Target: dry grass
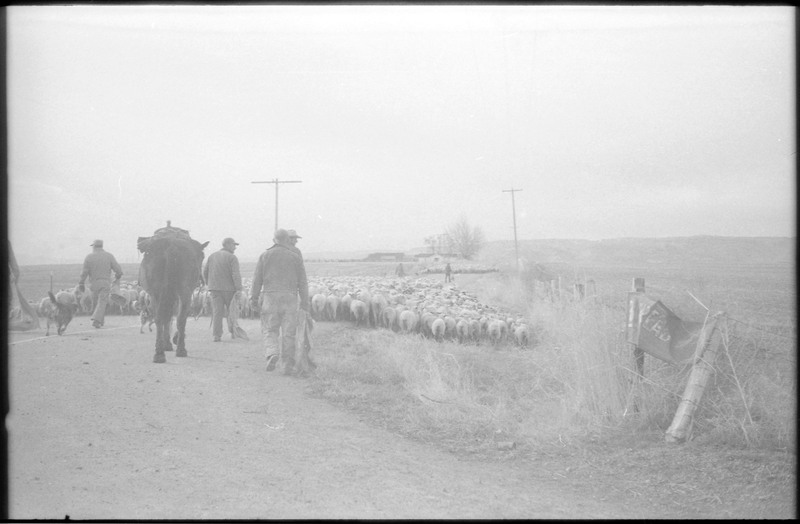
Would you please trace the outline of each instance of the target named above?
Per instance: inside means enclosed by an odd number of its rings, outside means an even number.
[[[618,292],[622,304],[593,300],[554,300],[536,295],[531,286],[502,275],[475,276],[469,284],[482,302],[496,304],[524,314],[534,327],[535,348],[529,349],[436,343],[420,337],[401,336],[384,330],[353,329],[345,325],[333,325],[334,333],[320,341],[318,376],[312,387],[319,395],[369,415],[368,419],[386,428],[452,451],[493,460],[530,460],[542,474],[573,486],[579,492],[596,491],[598,496],[641,497],[663,506],[670,515],[749,518],[794,517],[794,487],[796,483],[796,363],[794,341],[785,334],[795,332],[790,320],[776,334],[731,320],[725,326],[715,372],[695,416],[692,440],[682,445],[665,444],[664,436],[681,399],[690,370],[647,357],[643,379],[636,375],[630,346],[625,342],[625,291]],[[498,441],[515,441],[514,451],[498,451]]]
[[[588,435],[600,436],[620,431],[663,432],[669,425],[683,393],[689,370],[647,357],[644,379],[636,375],[631,350],[624,337],[625,308],[608,306],[599,300],[557,300],[536,296],[529,285],[501,276],[477,276],[472,283],[481,301],[496,304],[523,313],[535,328],[535,349],[523,350],[509,346],[494,350],[486,346],[437,343],[418,337],[400,336],[387,331],[337,329],[336,343],[326,347],[321,389],[332,388],[345,398],[359,395],[352,384],[371,384],[382,387],[388,398],[380,400],[402,414],[407,433],[445,436],[448,441],[463,441],[465,449],[475,449],[477,443],[488,446],[498,430],[521,443],[568,440]],[[744,331],[738,323],[727,322],[713,380],[696,415],[693,437],[733,446],[795,452],[796,362],[790,340],[755,329]],[[349,389],[335,384],[349,383]]]

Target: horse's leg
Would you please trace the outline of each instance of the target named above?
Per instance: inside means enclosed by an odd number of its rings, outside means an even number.
[[[156,318],[157,330],[159,325],[163,326],[160,336],[161,343],[163,351],[173,351],[173,347],[170,340],[174,303],[174,299],[171,297],[164,297],[160,308],[156,312]]]
[[[167,328],[166,323],[161,320],[162,313],[162,309],[160,301],[156,301],[154,304],[156,323],[156,338],[155,353],[153,362],[158,363],[165,363],[166,359],[164,353],[164,332]]]
[[[175,337],[173,337],[173,342],[170,342],[170,336],[172,332],[172,317],[171,315],[167,322],[167,327],[164,335],[166,343],[165,351],[173,351],[173,348],[172,344],[176,342],[174,342]]]
[[[185,345],[185,329],[189,313],[190,297],[185,296],[180,298],[178,313],[176,317],[176,342],[177,346],[176,353],[177,357],[187,357],[187,351]]]

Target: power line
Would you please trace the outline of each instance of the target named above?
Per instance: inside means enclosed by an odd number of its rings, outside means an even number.
[[[522,189],[513,189],[508,190],[502,190],[502,192],[510,192],[512,199],[512,211],[514,231],[514,240],[516,260],[516,266],[518,275],[520,270],[519,263],[519,257],[517,235],[515,204],[514,193],[518,191],[522,191]]]
[[[279,229],[278,228],[278,196],[279,192],[278,190],[279,184],[284,183],[300,183],[303,181],[281,181],[276,178],[269,181],[253,181],[250,183],[257,184],[265,183],[268,184],[275,184],[275,230]]]

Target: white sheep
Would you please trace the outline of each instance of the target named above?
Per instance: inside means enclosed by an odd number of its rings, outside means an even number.
[[[443,318],[445,325],[445,337],[451,339],[456,338],[457,333],[456,332],[457,323],[456,319],[448,315]]]
[[[420,322],[419,327],[422,334],[429,337],[433,337],[433,332],[432,327],[433,323],[438,317],[430,311],[425,311],[420,317]]]
[[[346,293],[341,297],[340,306],[340,313],[339,317],[348,320],[352,319],[351,309],[351,305],[353,298],[350,294]]]
[[[527,347],[530,342],[530,332],[528,326],[524,324],[519,324],[514,331],[514,336],[515,340],[519,346],[523,347]]]
[[[353,299],[350,305],[350,310],[352,317],[356,324],[356,326],[360,326],[363,322],[368,322],[369,308],[366,303],[361,300],[357,299]]]
[[[371,298],[370,305],[370,322],[373,327],[375,327],[379,324],[381,317],[381,313],[384,308],[387,307],[388,303],[385,297],[380,293],[374,293]]]
[[[491,342],[496,345],[503,341],[507,335],[507,325],[505,321],[497,319],[490,321],[487,330],[487,334]]]
[[[419,319],[417,315],[413,310],[408,309],[401,312],[398,319],[400,330],[404,333],[410,333],[415,331],[418,323]]]
[[[339,297],[334,294],[327,296],[325,311],[325,315],[329,321],[336,321],[338,318],[339,309],[341,300]]]
[[[476,342],[478,342],[482,336],[480,323],[478,319],[469,319],[469,331],[470,339]]]
[[[386,306],[381,313],[381,324],[384,328],[396,331],[397,324],[398,314],[395,308],[391,306]]]
[[[470,338],[470,326],[468,321],[464,319],[459,319],[456,324],[456,332],[457,338],[460,343],[463,343]]]
[[[311,298],[311,314],[313,319],[317,321],[321,320],[324,313],[327,302],[327,297],[321,293],[316,293]]]
[[[445,322],[442,318],[436,317],[431,324],[431,333],[434,339],[438,341],[442,341],[444,337],[446,328]]]

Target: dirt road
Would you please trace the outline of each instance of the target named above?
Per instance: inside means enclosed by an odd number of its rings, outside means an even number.
[[[11,334],[9,350],[10,412],[7,422],[9,441],[9,516],[14,519],[148,519],[433,518],[638,518],[669,517],[646,500],[603,495],[614,490],[574,488],[529,461],[486,462],[461,458],[369,425],[357,416],[306,394],[308,379],[289,378],[265,371],[257,321],[241,322],[252,340],[211,342],[208,318],[188,321],[188,358],[178,359],[170,352],[167,364],[152,364],[154,333],[141,334],[135,317],[111,317],[101,331],[92,329],[86,316],[75,319],[64,336],[42,337],[43,332]]]

